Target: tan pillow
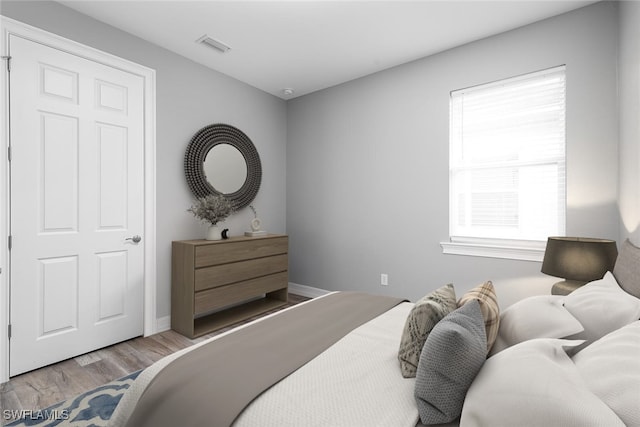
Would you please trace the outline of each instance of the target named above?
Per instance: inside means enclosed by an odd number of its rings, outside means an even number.
[[[448,314],[457,308],[455,292],[453,284],[448,284],[421,298],[415,305],[409,314],[406,321],[401,339],[398,356],[403,377],[407,378],[411,378],[415,377],[421,352],[425,342],[430,332],[437,323]]]
[[[457,304],[459,308],[466,303],[474,299],[479,301],[485,324],[487,343],[487,351],[488,353],[495,341],[498,333],[500,318],[500,313],[497,298],[494,287],[491,281],[487,281],[464,294]]]

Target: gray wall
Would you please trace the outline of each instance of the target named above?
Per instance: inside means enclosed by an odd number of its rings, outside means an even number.
[[[640,245],[640,2],[625,1],[620,3],[620,58],[619,62],[620,132],[620,188],[621,238],[629,237],[635,244]]]
[[[252,138],[260,153],[264,171],[263,184],[255,203],[268,231],[290,233],[290,281],[327,289],[354,289],[399,295],[414,299],[446,282],[454,282],[459,292],[487,278],[518,287],[533,280],[548,283],[556,280],[540,274],[540,263],[441,254],[440,242],[448,238],[448,95],[451,90],[567,63],[568,85],[568,234],[615,238],[638,230],[640,214],[638,195],[638,96],[621,97],[620,106],[631,114],[621,123],[621,151],[623,222],[617,207],[618,153],[617,100],[616,96],[617,6],[609,1],[461,47],[285,103],[272,96],[52,2],[1,1],[2,14],[156,69],[157,73],[157,238],[158,318],[169,314],[170,264],[170,241],[201,237],[205,230],[185,211],[191,200],[182,172],[182,157],[188,140],[197,129],[209,123],[224,122],[237,126]],[[622,44],[627,73],[621,72],[621,88],[638,91],[638,4],[620,6]],[[236,234],[242,233],[252,214],[244,209],[225,223]],[[379,285],[379,273],[389,273],[390,284],[386,289]]]
[[[171,256],[171,241],[205,237],[205,227],[186,211],[192,200],[183,173],[182,164],[185,148],[193,134],[203,126],[213,123],[225,123],[238,127],[252,139],[261,157],[263,172],[262,186],[254,202],[265,228],[272,232],[282,233],[286,231],[285,193],[286,107],[284,101],[222,74],[211,70],[166,50],[53,2],[11,1],[2,0],[0,14],[132,61],[156,70],[157,122],[156,128],[157,142],[157,317],[161,318],[170,314]],[[224,226],[230,228],[232,235],[241,234],[248,228],[253,215],[247,207],[226,220]]]
[[[442,254],[439,242],[448,240],[448,123],[449,91],[563,64],[567,64],[567,234],[618,239],[619,225],[617,205],[618,130],[616,84],[617,41],[617,5],[605,2],[482,40],[291,101],[287,105],[287,229],[290,236],[290,281],[332,290],[349,289],[417,298],[445,283],[453,282],[459,292],[485,280],[508,281],[524,276],[549,281],[539,272],[541,263]],[[389,287],[380,287],[380,272],[389,274]]]

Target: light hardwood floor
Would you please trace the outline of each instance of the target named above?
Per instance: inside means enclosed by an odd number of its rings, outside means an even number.
[[[141,337],[127,341],[11,378],[9,382],[0,385],[0,426],[7,422],[2,414],[7,410],[34,410],[43,409],[56,403],[76,396],[84,392],[146,367],[165,356],[261,316],[257,316],[195,339],[190,339],[171,330],[159,333],[145,338]],[[263,315],[294,305],[309,299],[298,295],[290,294],[287,306],[272,311]]]

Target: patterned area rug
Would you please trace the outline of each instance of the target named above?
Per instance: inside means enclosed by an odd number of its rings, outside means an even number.
[[[106,425],[122,396],[130,386],[141,371],[137,371],[129,375],[84,393],[73,399],[61,402],[43,410],[23,411],[16,411],[12,418],[16,419],[5,427],[22,426],[52,427],[56,426],[89,427],[102,427]]]

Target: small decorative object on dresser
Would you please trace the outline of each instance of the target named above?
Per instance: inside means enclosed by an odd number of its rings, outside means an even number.
[[[197,199],[194,203],[187,211],[191,212],[197,218],[209,224],[206,240],[222,240],[221,230],[217,225],[217,223],[225,219],[234,212],[232,203],[223,195],[208,195]]]
[[[225,240],[216,241],[196,240],[172,242],[172,271],[171,328],[184,335],[193,338],[284,305],[288,299],[288,236],[272,234],[258,237],[235,236]]]
[[[250,224],[251,228],[251,231],[246,231],[244,236],[250,237],[263,236],[267,234],[266,230],[261,230],[261,220],[257,216],[257,212],[255,208],[251,205],[249,205],[254,214],[254,218],[252,220]]]

